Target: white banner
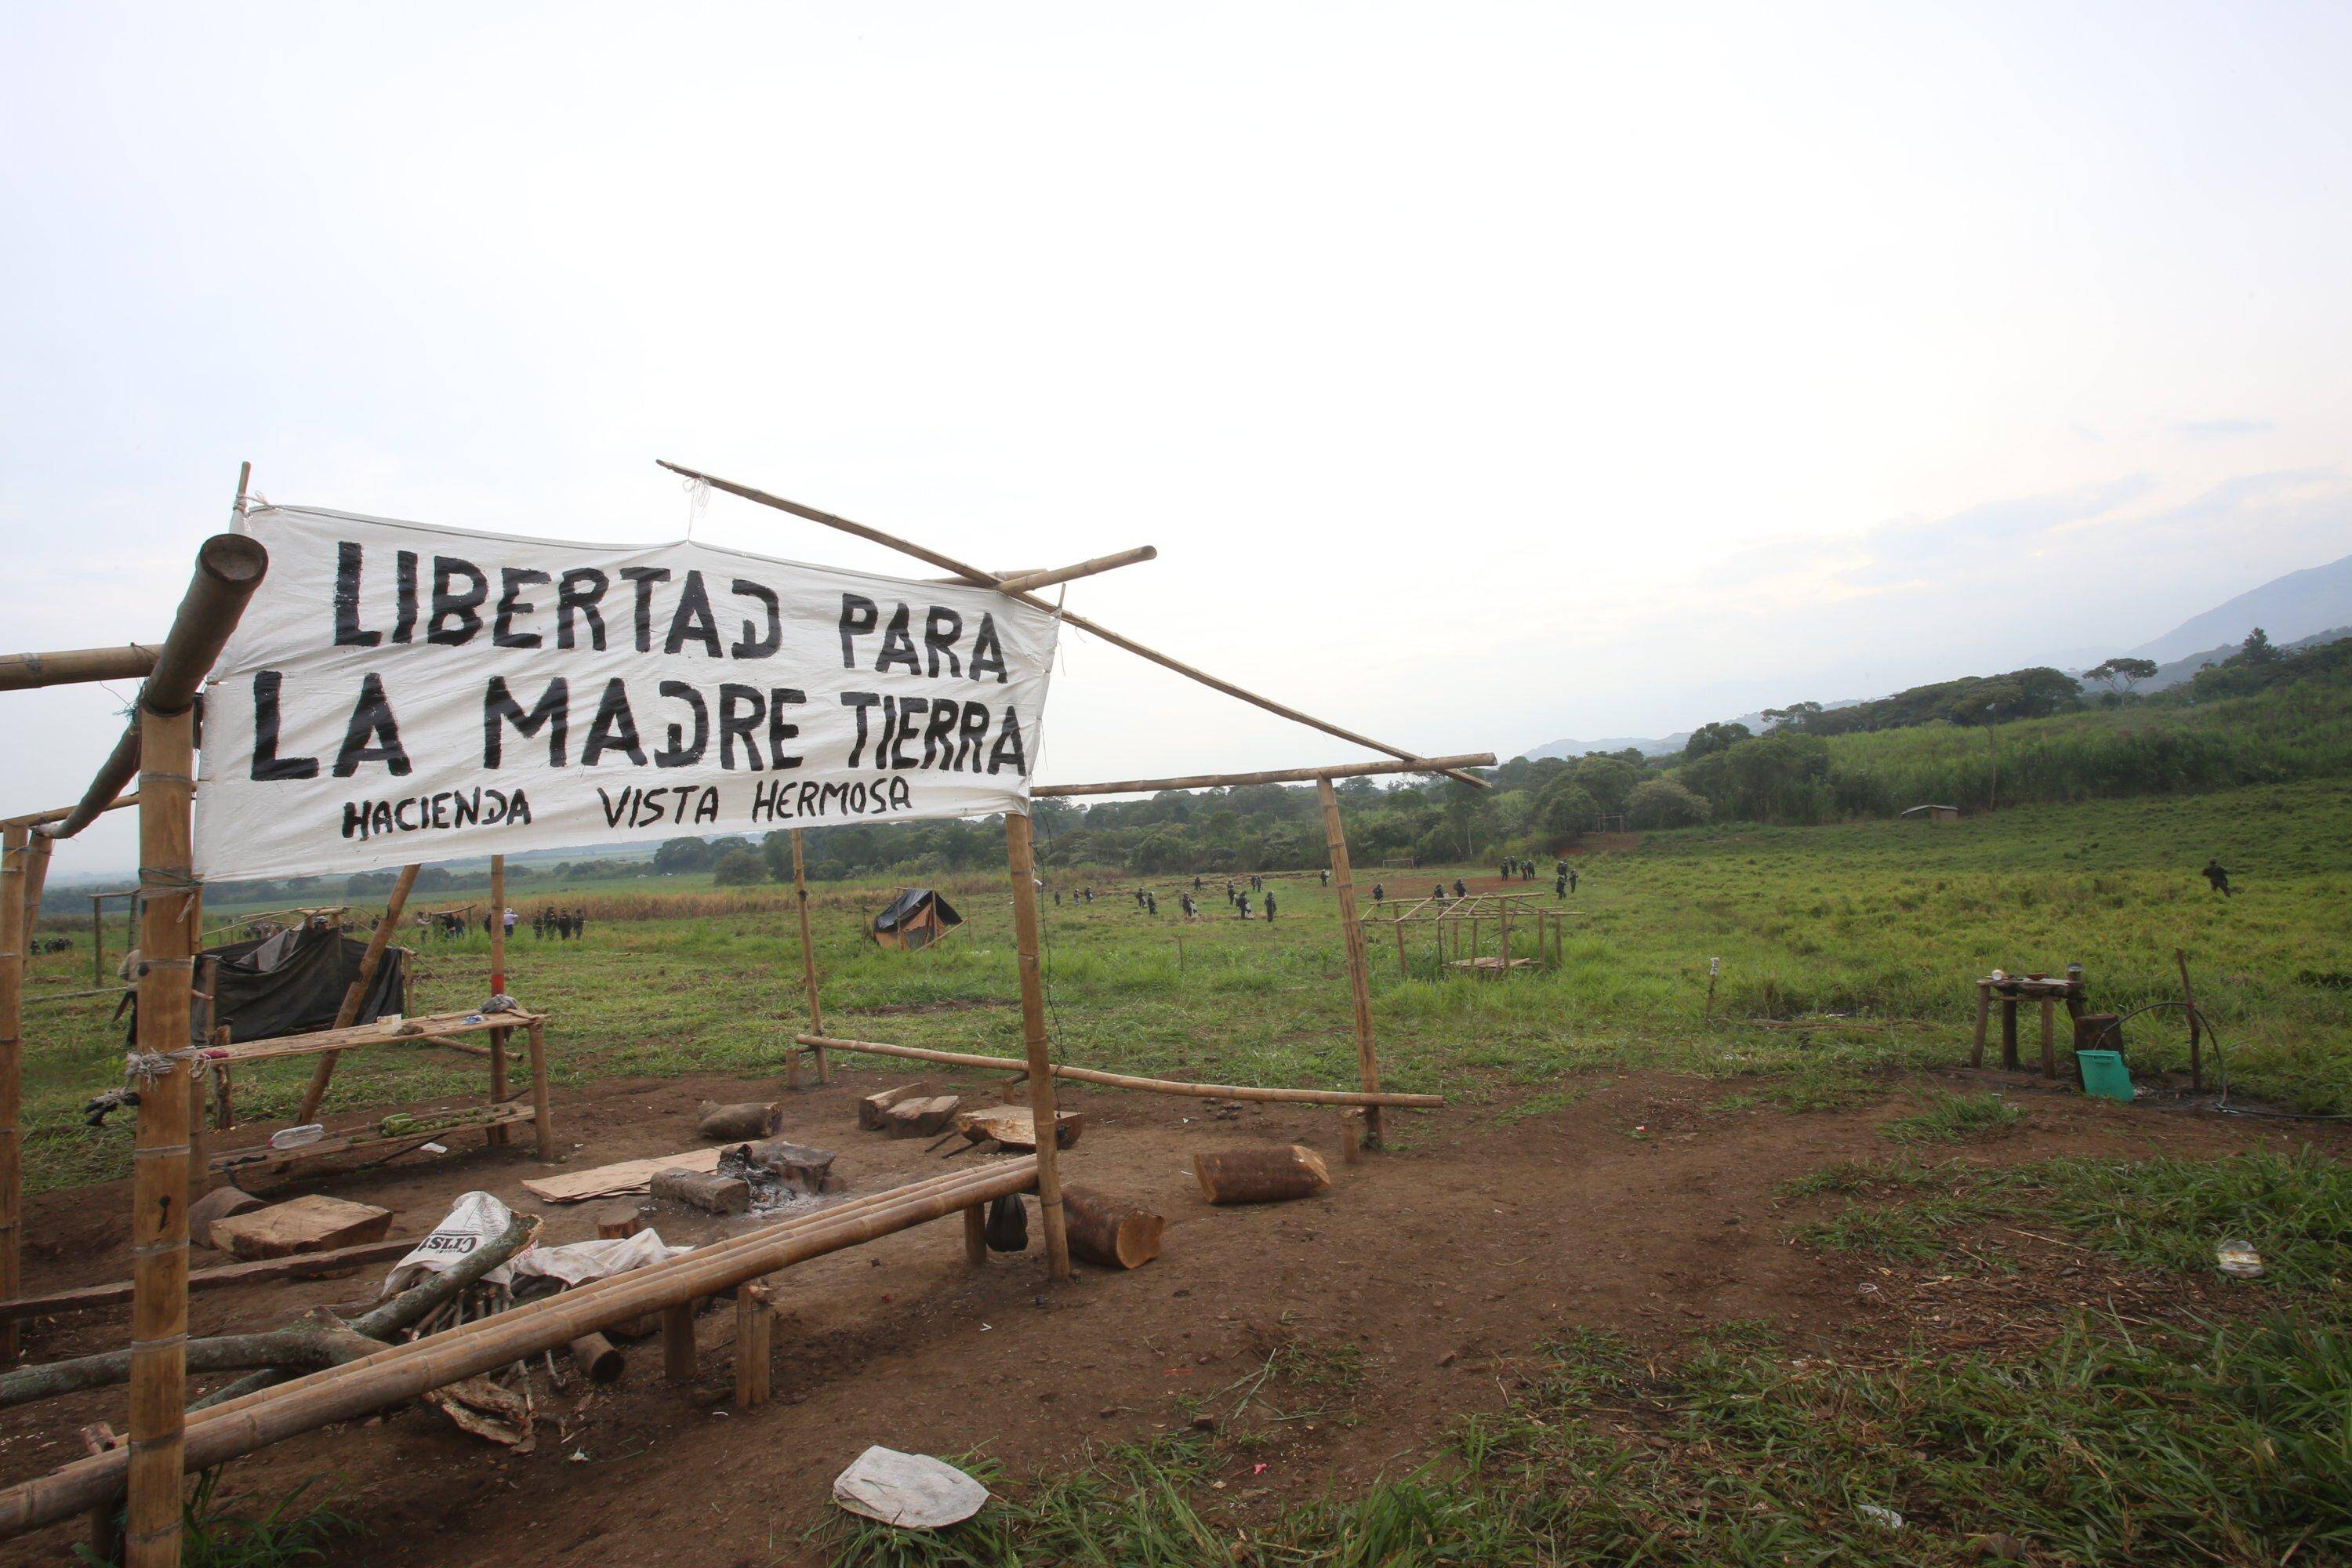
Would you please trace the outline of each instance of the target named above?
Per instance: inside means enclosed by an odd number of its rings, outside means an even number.
[[[207,687],[196,819],[196,874],[213,880],[352,871],[463,857],[815,826],[1025,812],[1058,621],[992,591],[809,566],[686,542],[643,547],[590,545],[454,531],[310,509],[259,508],[248,529],[270,552],[269,570]]]

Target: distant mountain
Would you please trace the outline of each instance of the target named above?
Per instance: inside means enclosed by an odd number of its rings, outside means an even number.
[[[2263,627],[2273,643],[2283,645],[2352,623],[2352,554],[2334,563],[2289,574],[2239,595],[2185,622],[2164,636],[2131,650],[2131,655],[2167,664],[2238,644],[2257,626]]]
[[[1612,752],[1631,749],[1640,751],[1645,755],[1659,755],[1680,752],[1689,737],[1689,731],[1661,738],[1617,737],[1589,741],[1568,739],[1557,740],[1528,750],[1523,754],[1531,760],[1549,758],[1576,758],[1593,752]]]

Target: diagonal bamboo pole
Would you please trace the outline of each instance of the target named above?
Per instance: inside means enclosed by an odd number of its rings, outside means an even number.
[[[1408,762],[1423,762],[1412,752],[1370,739],[1223,680],[1129,638],[1074,613],[1059,609],[1028,594],[1014,594],[1020,601],[1059,616],[1062,620],[1127,651],[1243,701],[1360,746]],[[1002,589],[1005,581],[977,567],[860,523],[657,458],[660,467],[734,495],[867,540],[928,563],[975,585]],[[1456,769],[1433,769],[1477,788],[1489,788],[1487,781]]]
[[[354,979],[340,1005],[333,1027],[340,1030],[358,1023],[357,1015],[398,923],[421,867],[414,863],[400,870],[389,897],[385,913],[372,936]],[[297,1124],[310,1122],[322,1100],[335,1069],[337,1053],[331,1051],[320,1055],[294,1118]]]

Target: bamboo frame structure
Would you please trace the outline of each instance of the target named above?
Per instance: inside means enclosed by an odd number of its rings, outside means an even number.
[[[1023,1156],[890,1190],[776,1223],[680,1257],[599,1280],[188,1414],[184,1454],[190,1468],[210,1468],[274,1442],[384,1407],[635,1318],[714,1295],[794,1265],[1035,1187],[1038,1159]],[[124,1449],[116,1449],[68,1464],[46,1476],[0,1490],[0,1540],[76,1517],[122,1496],[128,1462]]]
[[[804,988],[812,1035],[824,1034],[809,907],[809,892],[805,873],[802,829],[793,828],[790,837],[800,942],[803,960]],[[824,1048],[817,1047],[814,1054],[818,1084],[823,1085],[830,1081]],[[788,1085],[797,1088],[798,1060],[797,1052],[787,1054]]]
[[[1046,1135],[1058,1127],[1054,1080],[1056,1070],[1050,1058],[1040,963],[1039,918],[1030,817],[1008,812],[1005,821],[1016,937],[1017,965],[1033,1123],[1036,1130],[1037,1188],[1050,1280],[1059,1282],[1069,1279],[1070,1268],[1058,1173],[1057,1137]]]
[[[1001,577],[996,584],[1001,592],[1021,594],[1104,573],[1131,564],[1156,560],[1158,553],[1156,547],[1147,545],[1087,560],[1064,568],[1019,574]]]
[[[1360,1107],[1442,1108],[1446,1102],[1442,1096],[1386,1091],[1334,1090],[1197,1083],[1122,1074],[1053,1062],[1047,1068],[1052,1077],[1110,1087],[1188,1097]],[[1030,1064],[1022,1059],[827,1036],[820,1042],[835,1050],[868,1053],[989,1070],[1030,1073]],[[820,1044],[817,1037],[796,1037],[803,1045]]]
[[[1066,623],[1143,658],[1234,698],[1372,751],[1422,765],[1415,771],[1435,771],[1477,788],[1489,788],[1487,781],[1453,768],[1433,769],[1411,752],[1348,730],[1223,680],[1125,637],[1074,613],[1051,605],[1031,595],[1015,591],[1009,595],[1033,606],[1055,614]],[[761,491],[657,458],[661,467],[733,495],[856,536],[912,556],[972,584],[1005,591],[1007,579],[871,527]]]
[[[1318,777],[1316,786],[1330,862],[1336,881],[1340,924],[1350,987],[1353,1027],[1361,1086],[1366,1094],[1377,1095],[1380,1086],[1369,990],[1368,966],[1362,926],[1357,921],[1351,866],[1336,794],[1329,777]],[[1376,1100],[1367,1104],[1361,1113],[1364,1143],[1377,1148],[1381,1138],[1381,1108]]]
[[[153,669],[158,649],[153,647],[129,643],[120,647],[0,655],[0,691],[28,689],[61,684],[142,679]]]
[[[1123,794],[1154,794],[1165,791],[1307,782],[1320,783],[1338,779],[1411,773],[1444,773],[1451,769],[1494,764],[1494,753],[1486,752],[1400,762],[1371,763],[1171,778],[1077,784],[1039,785],[1032,789],[1033,797],[1054,798]]]
[[[20,1292],[22,1006],[28,934],[27,906],[25,897],[26,866],[31,837],[29,826],[12,822],[0,830],[0,1300],[16,1298]],[[14,1319],[0,1323],[0,1371],[16,1364],[19,1333]]]

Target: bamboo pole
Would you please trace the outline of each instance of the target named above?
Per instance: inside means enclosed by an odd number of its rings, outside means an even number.
[[[191,956],[184,900],[193,896],[192,847],[193,710],[163,713],[143,704],[138,721],[141,795],[140,858],[143,918],[137,1019],[138,1050],[151,1069],[133,1075],[142,1097],[135,1128],[132,1241],[134,1288],[130,1398],[129,1510],[125,1535],[126,1568],[176,1568],[181,1548],[189,1147]]]
[[[92,987],[97,988],[103,987],[103,947],[104,940],[101,896],[94,894],[90,896],[92,935]]]
[[[1316,784],[1339,905],[1339,918],[1350,985],[1354,1029],[1360,1084],[1367,1094],[1378,1094],[1380,1087],[1373,1033],[1364,931],[1356,920],[1352,869],[1336,794],[1329,777],[1321,777]],[[1382,1140],[1380,1107],[1376,1101],[1365,1107],[1362,1128],[1367,1145],[1377,1148]]]
[[[1025,1065],[1028,1071],[1033,1125],[1042,1132],[1036,1141],[1037,1186],[1049,1279],[1059,1282],[1069,1278],[1070,1268],[1058,1174],[1057,1138],[1043,1134],[1058,1126],[1054,1074],[1046,1032],[1043,985],[1039,964],[1039,924],[1031,821],[1025,815],[1007,812],[1005,821],[1015,926],[1018,976],[1023,1014]]]
[[[836,1205],[664,1262],[601,1280],[195,1412],[188,1419],[187,1459],[193,1468],[210,1468],[289,1436],[358,1416],[675,1303],[708,1296],[788,1267],[1035,1186],[1036,1158],[1026,1155],[874,1196],[870,1206]],[[80,1514],[121,1494],[126,1463],[121,1450],[72,1462],[47,1476],[0,1490],[0,1538],[9,1538]]]
[[[1054,1077],[1108,1087],[1194,1098],[1231,1099],[1268,1102],[1435,1109],[1445,1105],[1443,1096],[1387,1091],[1333,1090],[1196,1083],[1134,1076],[1061,1064],[1049,1064]],[[861,1052],[991,1070],[1028,1073],[1028,1064],[1017,1058],[943,1050],[829,1036],[823,1042],[834,1050]],[[813,1037],[798,1037],[802,1044],[815,1044]]]
[[[809,908],[809,892],[805,874],[802,829],[791,829],[791,843],[800,942],[803,965],[804,986],[812,1035],[824,1034]],[[829,1082],[829,1071],[824,1048],[816,1047],[814,1057],[819,1084]],[[788,1057],[793,1077],[797,1076],[797,1052]]]
[[[384,915],[372,934],[355,977],[339,1005],[333,1027],[340,1030],[352,1026],[403,912],[421,867],[414,864],[402,868],[390,892]],[[331,1051],[320,1056],[293,1120],[298,1124],[310,1122],[320,1107],[334,1072],[338,1053]]]
[[[1421,772],[1439,772],[1447,768],[1492,765],[1495,754],[1485,752],[1402,762],[1371,763],[1318,767],[1303,767],[1240,773],[1225,773],[1092,784],[1036,785],[1032,792],[1034,797],[1053,798],[1134,793],[1155,794],[1162,791],[1307,782]]]
[[[527,1037],[537,1155],[541,1162],[551,1163],[556,1159],[551,1115],[547,1061],[542,1022],[535,1018],[528,1026]]]
[[[2175,956],[2183,988],[2183,997],[2189,1022],[2189,1054],[2192,1092],[2202,1092],[2201,1054],[2201,1015],[2198,1010],[2187,967],[2184,949],[2176,948]]]
[[[505,953],[506,943],[504,913],[506,906],[505,858],[501,853],[490,857],[490,992],[493,996],[506,993]],[[493,1107],[504,1104],[509,1093],[507,1047],[509,1030],[491,1029],[488,1035],[490,1089],[489,1099]],[[486,1144],[500,1148],[509,1142],[508,1129],[502,1124],[495,1124],[486,1131]]]
[[[1367,749],[1417,764],[1414,772],[1428,769],[1428,763],[1412,753],[1363,736],[1221,679],[1025,593],[1011,595],[1033,607],[1050,611],[1068,624],[1127,651],[1234,698]],[[973,566],[874,528],[657,458],[661,467],[740,498],[798,516],[906,553],[976,585],[1001,589],[1004,580]],[[1453,768],[1441,769],[1448,776],[1479,788],[1489,787],[1487,781]]]
[[[31,835],[28,827],[12,823],[0,831],[0,1300],[15,1299],[21,1289],[20,1271],[22,1157],[20,1142],[23,986],[28,935],[25,894],[26,865]],[[0,1370],[15,1365],[18,1349],[18,1331],[14,1319],[0,1324]]]
[[[1022,594],[1110,571],[1131,564],[1156,560],[1158,552],[1156,547],[1147,545],[1087,560],[1066,567],[1007,575],[997,579],[998,591],[1012,595]]]
[[[25,689],[60,684],[142,679],[152,670],[157,650],[153,646],[129,644],[119,647],[0,655],[0,690]]]
[[[1401,981],[1410,979],[1403,921],[1396,921],[1393,926]]]

